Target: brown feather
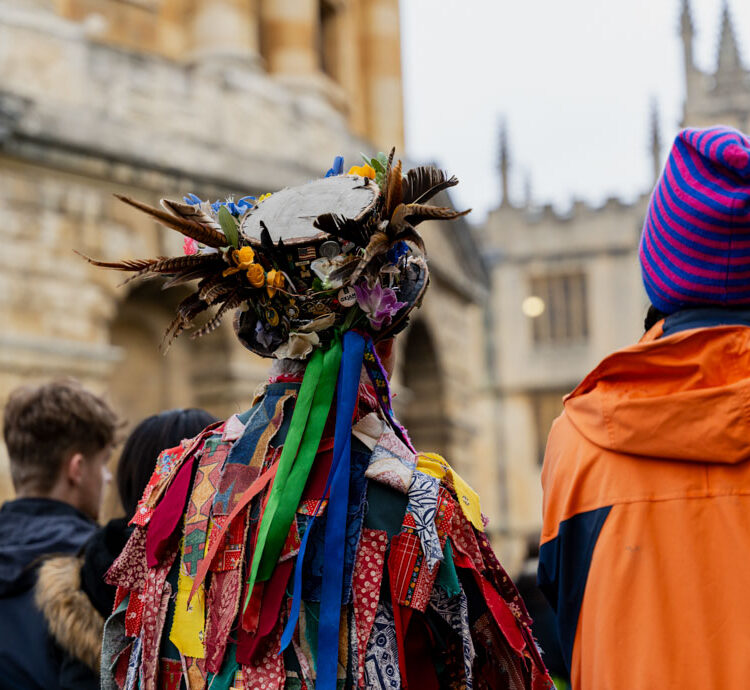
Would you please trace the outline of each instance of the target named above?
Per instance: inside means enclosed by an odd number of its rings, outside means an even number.
[[[123,195],[115,194],[116,198],[151,216],[167,227],[174,229],[191,238],[205,245],[218,248],[227,245],[228,241],[224,234],[191,219],[180,217]]]
[[[125,260],[114,262],[107,262],[96,260],[76,250],[72,250],[78,255],[94,266],[123,271],[139,271],[148,268],[164,259],[166,257],[160,257],[153,259],[145,259]]]
[[[354,220],[330,213],[327,213],[317,217],[313,224],[314,227],[327,233],[335,237],[352,242],[359,247],[366,247],[369,240],[369,236],[363,224]]]
[[[219,308],[214,316],[205,324],[191,335],[191,339],[197,339],[210,333],[218,327],[227,311],[240,305],[243,301],[239,294],[239,290],[235,290],[223,303]]]
[[[386,197],[385,210],[386,216],[388,219],[397,206],[402,203],[403,194],[402,187],[402,169],[400,159],[391,169],[386,181]]]
[[[458,180],[453,176],[449,180],[444,172],[432,166],[421,166],[407,171],[403,181],[403,202],[407,204],[416,203],[424,203],[441,191],[458,184]]]
[[[415,225],[425,220],[431,219],[446,220],[452,220],[470,213],[471,209],[459,212],[447,207],[437,207],[421,204],[409,204],[405,206],[404,219],[412,225]]]
[[[219,232],[223,235],[220,223],[204,211],[200,206],[167,199],[160,199],[161,206],[176,216],[195,221],[206,227],[210,228]]]
[[[374,258],[386,252],[390,245],[390,238],[384,232],[375,232],[372,237],[362,256],[360,261],[356,268],[352,273],[350,280],[350,284],[355,284],[365,269]]]

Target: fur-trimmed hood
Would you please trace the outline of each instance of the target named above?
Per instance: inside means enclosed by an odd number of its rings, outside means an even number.
[[[37,605],[45,617],[50,633],[59,646],[68,654],[86,664],[95,673],[99,673],[104,620],[81,587],[81,568],[83,564],[83,558],[71,556],[59,556],[45,561],[39,569],[35,598]]]

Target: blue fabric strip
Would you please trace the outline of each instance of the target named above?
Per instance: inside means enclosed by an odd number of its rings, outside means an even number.
[[[343,584],[344,556],[351,456],[351,428],[356,403],[365,347],[365,339],[355,331],[344,333],[342,362],[338,382],[336,420],[334,436],[334,466],[330,471],[333,475],[327,512],[324,557],[324,567],[318,635],[318,663],[316,689],[321,690],[337,690],[337,676],[340,616]]]
[[[324,556],[325,561],[321,599],[321,610],[335,611],[335,630],[327,630],[330,616],[321,615],[318,639],[318,654],[324,653],[333,659],[333,684],[329,686],[335,689],[338,657],[338,636],[343,580],[345,539],[351,455],[351,424],[357,399],[360,374],[365,346],[365,340],[360,334],[351,331],[344,334],[342,359],[338,382],[336,420],[333,458],[323,495],[324,499],[331,492],[327,511]],[[281,638],[281,651],[285,650],[292,640],[301,607],[302,579],[304,559],[313,524],[318,515],[319,507],[308,523],[301,541],[294,572],[292,603],[289,617]],[[324,679],[319,668],[316,687],[325,689]],[[330,639],[334,640],[333,648],[330,652]],[[330,551],[335,551],[335,556],[330,556]]]

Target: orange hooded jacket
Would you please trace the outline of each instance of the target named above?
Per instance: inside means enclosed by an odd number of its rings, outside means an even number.
[[[555,421],[549,437],[542,475],[544,495],[539,582],[557,612],[558,630],[575,690],[740,689],[750,685],[750,327],[722,326],[685,330],[663,336],[660,322],[637,344],[609,356],[564,400],[564,413]]]

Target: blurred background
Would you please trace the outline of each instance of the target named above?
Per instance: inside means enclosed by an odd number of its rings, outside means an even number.
[[[750,7],[737,1],[720,5],[714,0],[542,1],[521,3],[506,0],[102,0],[0,0],[0,402],[19,384],[70,374],[108,397],[130,426],[163,408],[199,406],[221,417],[247,408],[269,365],[238,345],[228,323],[204,340],[178,339],[165,357],[158,351],[161,337],[181,296],[179,289],[163,292],[155,281],[118,287],[122,276],[88,266],[72,249],[105,260],[181,254],[181,239],[112,198],[117,191],[150,203],[191,192],[209,200],[268,192],[322,175],[338,153],[357,165],[361,152],[395,149],[406,164],[436,162],[463,180],[452,199],[457,207],[474,207],[470,221],[423,227],[434,280],[423,307],[399,341],[400,357],[395,383],[397,410],[419,448],[441,452],[481,494],[490,532],[508,570],[515,575],[533,567],[541,520],[540,468],[549,425],[562,408],[561,400],[604,355],[639,338],[647,305],[637,263],[637,246],[650,188],[679,126],[722,124],[750,130],[750,78],[740,48],[750,31]],[[4,447],[0,453],[0,501],[12,495]],[[119,510],[110,496],[106,515]]]

